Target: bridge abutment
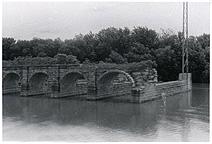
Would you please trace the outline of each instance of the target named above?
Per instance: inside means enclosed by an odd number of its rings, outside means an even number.
[[[192,84],[191,73],[187,73],[189,74],[179,74],[179,79],[178,81],[174,81],[159,83],[147,83],[142,87],[137,87],[132,89],[131,94],[131,99],[130,101],[134,103],[141,103],[152,100],[162,98],[162,96],[169,96],[177,94],[184,92],[189,91],[192,89]]]

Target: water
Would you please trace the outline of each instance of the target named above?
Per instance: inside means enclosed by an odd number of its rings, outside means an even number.
[[[206,84],[193,84],[193,90],[190,92],[177,95],[166,98],[166,107],[161,107],[164,103],[160,100],[158,100],[141,104],[125,103],[110,100],[100,101],[89,101],[77,100],[73,98],[63,99],[52,99],[37,97],[30,97],[6,96],[3,97],[3,141],[58,141],[81,142],[124,142],[163,141],[170,141],[185,142],[190,141],[194,142],[199,141],[209,141],[209,86]]]

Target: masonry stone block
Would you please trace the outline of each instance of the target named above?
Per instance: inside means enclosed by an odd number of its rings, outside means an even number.
[[[191,78],[191,74],[186,75],[181,73],[179,76],[179,81],[170,82],[164,83],[158,83],[157,78],[157,71],[154,69],[148,68],[132,68],[132,66],[127,67],[121,65],[117,65],[109,67],[88,66],[66,65],[51,65],[47,66],[23,66],[14,68],[12,67],[3,67],[3,74],[5,77],[6,73],[16,72],[20,75],[21,79],[20,81],[21,85],[21,96],[28,96],[40,93],[34,93],[30,90],[29,83],[30,79],[33,75],[37,73],[42,72],[48,75],[48,79],[47,81],[48,87],[41,89],[42,94],[44,92],[48,93],[52,97],[61,97],[66,95],[63,95],[60,90],[61,79],[69,73],[73,72],[77,72],[80,74],[82,74],[86,81],[79,83],[80,84],[75,83],[75,89],[71,90],[66,96],[86,94],[87,92],[87,99],[91,100],[95,100],[108,97],[119,96],[123,94],[130,93],[131,97],[130,101],[140,103],[149,100],[155,99],[161,97],[161,93],[165,93],[168,95],[170,95],[182,92],[192,88]],[[108,80],[113,80],[113,77],[120,73],[124,75],[129,79],[129,83],[123,84],[125,83],[120,84],[112,85],[108,82]],[[108,74],[104,80],[101,84],[105,85],[105,89],[100,89],[98,81],[104,74]],[[102,97],[97,95],[103,93]],[[107,85],[104,81],[107,82]]]

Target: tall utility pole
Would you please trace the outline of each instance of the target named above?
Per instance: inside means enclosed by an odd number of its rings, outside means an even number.
[[[182,46],[182,73],[184,73],[186,69],[186,73],[188,73],[188,2],[183,2],[183,36],[182,43],[183,41]]]

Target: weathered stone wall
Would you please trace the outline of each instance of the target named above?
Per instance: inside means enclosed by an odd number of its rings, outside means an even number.
[[[148,67],[138,67],[138,65],[114,65],[105,67],[101,66],[93,65],[46,65],[44,66],[31,66],[9,67],[3,67],[3,79],[7,75],[13,73],[18,77],[16,81],[9,81],[9,78],[7,79],[8,83],[12,83],[16,84],[20,91],[22,96],[26,96],[42,94],[48,94],[52,97],[61,97],[78,95],[87,94],[87,98],[90,99],[97,100],[103,98],[108,98],[125,94],[129,94],[129,101],[141,103],[142,102],[155,99],[160,98],[162,94],[167,96],[183,92],[191,89],[191,74],[179,74],[179,81],[168,82],[164,83],[158,83],[157,78],[157,72],[155,69]],[[127,82],[112,84],[113,80],[120,74],[125,76],[128,80]],[[30,89],[33,85],[33,83],[35,88],[37,88],[36,85],[42,86],[38,88],[40,89]],[[83,79],[86,83],[77,83],[78,80]],[[11,92],[16,91],[14,86]],[[20,88],[18,87],[20,82]],[[20,78],[18,82],[19,76]]]
[[[95,97],[92,97],[88,96],[88,98],[87,96],[88,100],[96,100],[101,99],[114,97],[126,95],[130,95],[131,94],[132,84],[128,82],[129,83],[121,83],[108,86],[107,85],[108,90],[105,90],[105,92],[102,91],[97,94],[99,96]]]
[[[157,82],[157,73],[154,69],[139,64],[135,65],[130,64],[130,65],[125,64],[123,65],[110,64],[106,65],[56,65],[22,66],[3,66],[3,79],[7,74],[16,73],[20,78],[20,96],[29,96],[43,94],[47,94],[51,97],[62,97],[83,94],[87,93],[88,97],[93,97],[98,99],[99,95],[104,95],[104,97],[118,96],[124,94],[131,93],[131,89],[134,87],[143,87],[144,83],[152,81]],[[125,75],[132,84],[127,84],[116,85],[110,86],[112,85],[107,85],[114,77],[120,74]],[[66,75],[74,74],[76,77],[76,73],[83,76],[87,82],[87,85],[77,86],[75,78],[71,79],[72,78],[67,79]],[[61,87],[64,88],[61,82],[64,78],[67,82],[69,81],[74,83],[70,88],[63,91],[61,91]],[[105,77],[109,80],[107,84],[101,81],[106,78],[101,79],[104,75],[109,75]],[[100,83],[105,84],[106,88],[100,89]],[[108,89],[105,94],[103,89]],[[14,88],[12,91],[16,91]],[[43,80],[40,78],[43,77]]]
[[[153,83],[148,84],[142,89],[133,89],[132,92],[131,97],[132,95],[131,102],[140,103],[153,100],[158,99],[162,97],[162,95],[167,96],[169,96],[185,92],[191,90],[192,85],[191,80],[191,74],[188,74],[188,76],[182,76],[182,74],[180,74],[179,79],[178,81],[165,82],[161,83],[157,83],[153,84]]]

